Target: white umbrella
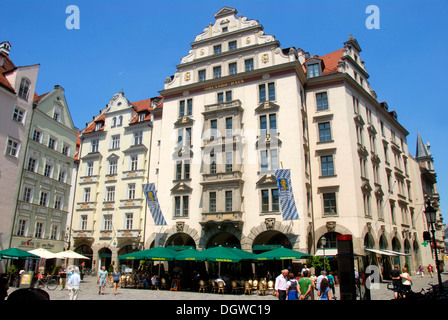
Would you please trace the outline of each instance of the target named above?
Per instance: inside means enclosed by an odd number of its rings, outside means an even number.
[[[91,259],[83,255],[77,253],[71,250],[66,250],[68,251],[63,251],[56,254],[56,257],[59,258],[64,259],[68,258],[77,259]]]
[[[36,249],[28,251],[28,252],[36,255],[42,258],[43,259],[51,259],[58,258],[56,254],[51,252],[47,250],[42,248],[37,248],[39,249]]]

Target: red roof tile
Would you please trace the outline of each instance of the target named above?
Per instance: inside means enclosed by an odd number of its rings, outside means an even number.
[[[13,86],[11,85],[5,76],[5,74],[12,70],[16,68],[16,67],[12,61],[10,60],[8,56],[0,52],[0,59],[3,59],[3,63],[0,67],[0,85],[12,92],[15,93]]]

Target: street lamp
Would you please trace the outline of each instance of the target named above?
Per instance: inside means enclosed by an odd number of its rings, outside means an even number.
[[[438,257],[436,241],[434,225],[436,221],[436,214],[437,212],[434,207],[432,207],[429,199],[428,198],[426,205],[425,211],[424,212],[426,216],[427,221],[431,226],[432,238],[434,250],[436,267],[438,277],[439,287],[440,292],[444,291],[443,290],[443,287],[439,268]]]
[[[326,262],[325,247],[327,243],[327,238],[326,240],[325,236],[322,236],[321,240],[322,250],[323,248],[324,262],[324,271],[326,271]]]

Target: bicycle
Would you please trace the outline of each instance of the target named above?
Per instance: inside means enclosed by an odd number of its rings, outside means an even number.
[[[42,277],[38,277],[38,278],[34,285],[34,288],[41,288],[45,287],[49,290],[55,290],[58,286],[58,277],[49,275],[51,276]]]

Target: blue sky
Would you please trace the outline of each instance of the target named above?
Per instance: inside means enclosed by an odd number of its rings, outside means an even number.
[[[262,0],[219,1],[215,0],[166,1],[114,0],[67,1],[63,0],[18,0],[3,3],[2,27],[0,31],[0,41],[8,40],[12,45],[10,57],[17,66],[40,63],[37,87],[38,94],[49,92],[56,83],[65,88],[67,101],[75,124],[80,129],[108,103],[112,95],[123,89],[127,98],[133,102],[159,95],[166,77],[174,74],[181,58],[187,54],[194,39],[214,19],[213,14],[224,6],[235,7],[241,15],[260,21],[266,34],[274,35],[283,48],[292,47],[301,48],[313,55],[323,55],[341,48],[351,33],[357,39],[362,49],[361,56],[370,75],[369,83],[376,92],[380,101],[387,101],[390,108],[398,113],[398,120],[409,132],[407,139],[411,155],[415,154],[417,130],[425,142],[430,142],[438,178],[438,185],[445,222],[448,216],[447,209],[448,169],[444,161],[448,155],[446,139],[447,105],[444,94],[447,87],[448,64],[443,60],[448,50],[447,25],[448,0],[420,1],[395,1],[331,0],[312,1],[286,0],[277,2]],[[66,29],[66,8],[70,5],[77,5],[80,11],[80,30]],[[380,29],[369,30],[365,24],[367,18],[366,9],[368,5],[377,5],[380,10]]]

